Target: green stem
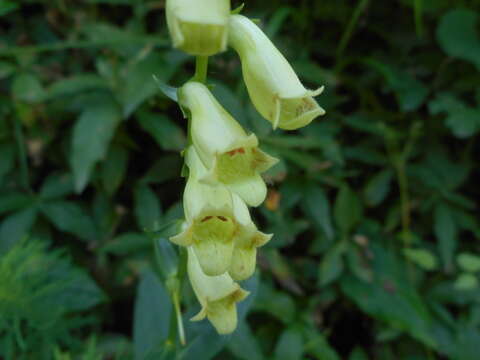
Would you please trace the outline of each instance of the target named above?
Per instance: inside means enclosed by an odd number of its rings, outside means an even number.
[[[367,7],[369,0],[361,0],[355,9],[351,19],[344,33],[343,34],[336,51],[337,55],[337,58],[340,58],[348,44],[355,28],[361,15]]]
[[[25,148],[25,142],[21,123],[18,118],[14,120],[14,130],[15,138],[17,145],[18,155],[18,159],[20,166],[20,178],[22,187],[27,190],[30,190],[29,178],[29,174],[27,162],[27,156]]]
[[[197,81],[202,83],[205,84],[207,79],[208,65],[208,56],[197,56],[196,59],[196,63],[195,74],[193,78],[194,81]]]
[[[415,0],[414,5],[414,7],[415,25],[418,38],[423,36],[423,26],[422,19],[423,3],[422,5],[423,0]]]

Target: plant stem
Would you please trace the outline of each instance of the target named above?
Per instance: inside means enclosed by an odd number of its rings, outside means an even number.
[[[350,40],[351,37],[361,15],[367,7],[369,0],[361,0],[355,9],[351,19],[344,33],[343,34],[336,51],[337,55],[337,59],[341,57]]]
[[[423,3],[422,5],[423,0],[415,0],[414,5],[414,7],[415,25],[418,38],[423,36],[423,28],[422,17]]]
[[[17,145],[18,156],[18,160],[20,165],[20,179],[22,187],[27,190],[30,190],[29,178],[29,174],[27,160],[27,156],[25,148],[25,142],[21,122],[17,117],[14,121],[14,134]]]
[[[208,56],[197,56],[196,59],[196,63],[195,74],[193,78],[194,81],[197,81],[202,83],[205,84],[207,79],[208,65]]]

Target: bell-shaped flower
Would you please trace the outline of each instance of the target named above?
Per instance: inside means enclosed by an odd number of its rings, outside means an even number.
[[[257,248],[264,245],[271,239],[273,235],[260,232],[252,221],[250,215],[248,208],[245,204],[237,195],[233,194],[233,204],[235,217],[240,224],[242,224],[244,228],[242,236],[237,236],[235,239],[235,245],[229,269],[229,273],[232,278],[238,281],[242,281],[252,276],[255,270],[257,253]]]
[[[248,296],[249,292],[244,290],[226,273],[216,276],[208,276],[203,272],[194,249],[190,246],[188,249],[188,257],[187,270],[192,287],[201,306],[201,311],[190,320],[195,321],[200,321],[207,317],[219,334],[228,334],[233,332],[237,325],[237,314],[236,303],[243,300]]]
[[[191,112],[191,126],[190,131],[193,144],[200,158],[209,171],[201,181],[212,184],[221,183],[227,186],[229,190],[237,194],[250,206],[258,206],[263,202],[266,196],[266,185],[260,174],[278,162],[276,158],[270,156],[258,148],[258,138],[253,134],[248,135],[235,119],[223,109],[205,85],[197,82],[189,82],[181,88],[179,95],[180,103]]]
[[[210,276],[220,275],[228,271],[231,267],[232,257],[236,244],[261,241],[256,239],[266,236],[258,231],[249,216],[246,206],[241,199],[233,200],[231,192],[222,184],[212,185],[202,183],[200,179],[207,174],[207,170],[197,154],[194,147],[190,146],[185,153],[186,163],[189,169],[189,175],[184,194],[184,209],[186,221],[182,232],[170,238],[173,243],[183,246],[190,246],[194,249],[204,273]],[[248,214],[238,211],[239,204],[243,205]]]
[[[235,49],[240,57],[243,75],[251,100],[257,110],[262,116],[273,124],[273,128],[279,127],[286,130],[293,130],[307,125],[318,116],[326,114],[313,98],[322,93],[323,87],[316,90],[307,90],[300,81],[289,63],[270,40],[256,24],[246,17],[241,15],[231,15],[229,23],[229,45]]]
[[[209,56],[225,50],[227,42],[228,22],[231,7],[230,0],[166,0],[166,15],[167,23],[174,47],[178,48],[192,55],[196,55]]]

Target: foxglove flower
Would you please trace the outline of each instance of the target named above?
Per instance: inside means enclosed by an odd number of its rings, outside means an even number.
[[[263,246],[272,238],[273,234],[266,234],[257,230],[257,228],[251,219],[250,214],[246,205],[237,195],[233,194],[233,201],[234,213],[237,220],[243,227],[243,236],[237,236],[235,239],[233,253],[229,269],[229,273],[232,278],[238,281],[242,281],[252,276],[255,270],[257,253],[257,248]]]
[[[237,314],[236,303],[241,301],[247,297],[249,293],[241,288],[238,284],[234,282],[230,276],[226,273],[218,276],[208,276],[203,272],[195,252],[190,246],[188,249],[188,259],[187,270],[192,287],[201,306],[201,311],[190,320],[195,321],[200,321],[207,317],[219,334],[228,334],[233,332],[237,325]]]
[[[180,103],[191,111],[191,136],[193,144],[200,158],[208,170],[208,174],[202,179],[203,182],[212,184],[221,183],[227,186],[229,190],[237,194],[250,206],[257,206],[263,202],[266,196],[266,185],[260,174],[278,162],[278,160],[270,156],[258,148],[258,138],[253,134],[247,135],[238,122],[229,114],[223,108],[216,100],[205,85],[197,82],[189,82],[181,88],[179,95]]]
[[[229,190],[222,184],[212,185],[204,184],[199,180],[207,174],[207,170],[201,161],[192,145],[185,151],[186,163],[189,169],[189,175],[184,194],[184,209],[186,220],[184,227],[181,233],[170,238],[173,243],[193,248],[204,273],[209,276],[221,275],[231,269],[236,278],[245,278],[247,269],[238,270],[238,265],[232,265],[232,255],[238,252],[236,247],[248,248],[262,245],[268,241],[271,236],[259,232],[251,220],[246,206],[240,198],[233,198]],[[237,259],[233,264],[238,264]]]
[[[227,42],[228,20],[230,13],[230,0],[166,0],[166,15],[167,23],[174,47],[178,48],[190,54],[195,55],[209,56],[225,50]]]
[[[286,130],[293,130],[307,125],[318,116],[326,114],[313,98],[322,93],[323,87],[313,91],[305,88],[288,62],[270,40],[257,25],[247,18],[241,15],[231,15],[229,23],[229,45],[233,47],[239,55],[241,60],[243,76],[252,102],[260,114],[266,119],[271,122],[274,128],[279,127]]]

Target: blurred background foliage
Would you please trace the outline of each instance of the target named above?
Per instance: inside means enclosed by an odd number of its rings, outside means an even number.
[[[212,58],[209,79],[220,102],[246,127],[258,134],[265,150],[283,159],[266,177],[271,187],[267,202],[253,213],[260,228],[276,236],[259,254],[260,272],[245,285],[253,294],[241,305],[239,329],[229,337],[218,337],[208,323],[189,323],[187,318],[199,308],[186,281],[181,286],[188,345],[178,345],[171,301],[165,286],[171,259],[164,229],[182,215],[181,198],[184,182],[180,175],[186,127],[176,104],[161,94],[152,76],[177,87],[193,75],[193,59],[171,49],[164,19],[164,1],[151,0],[1,0],[0,11],[0,359],[98,360],[103,359],[245,359],[252,360],[477,359],[480,340],[479,236],[478,137],[480,126],[480,2],[476,0],[399,0],[247,1],[244,14],[260,20],[263,28],[290,61],[304,83],[312,88],[326,84],[326,93],[317,99],[328,115],[297,132],[272,131],[268,123],[260,118],[248,100],[237,57],[230,51]]]

